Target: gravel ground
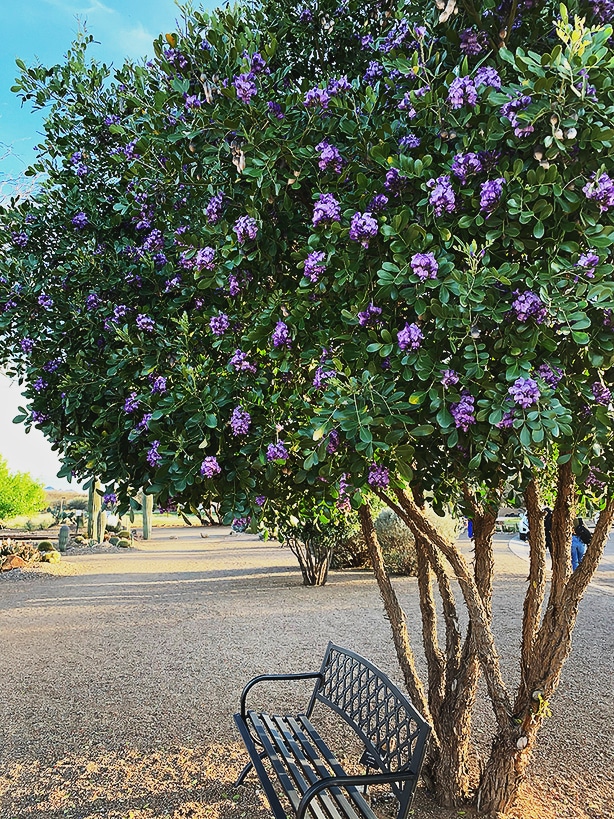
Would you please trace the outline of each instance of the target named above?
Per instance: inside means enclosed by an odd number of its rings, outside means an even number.
[[[0,576],[0,673],[2,700],[0,711],[0,819],[161,819],[225,819],[229,817],[270,818],[254,776],[238,791],[231,785],[246,759],[232,720],[244,682],[257,673],[317,669],[329,639],[360,652],[399,681],[399,673],[376,585],[368,572],[335,572],[325,588],[304,588],[290,551],[247,535],[228,536],[228,529],[155,530],[153,541],[138,544],[135,550],[70,555],[60,564]],[[580,609],[573,654],[566,667],[529,776],[512,819],[614,819],[614,715],[612,675],[614,596],[606,587],[590,588]],[[527,564],[507,550],[507,540],[498,542],[494,625],[507,678],[513,683]],[[394,581],[418,650],[420,640],[416,580],[407,578]],[[303,690],[273,687],[271,707],[293,708],[308,695]],[[440,810],[420,792],[413,816],[447,819],[470,813]],[[476,708],[476,723],[486,747],[491,723],[486,706]]]

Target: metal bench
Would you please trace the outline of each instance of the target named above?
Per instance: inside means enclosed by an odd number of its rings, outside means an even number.
[[[409,700],[379,669],[356,653],[329,643],[320,671],[285,675],[269,674],[257,676],[246,685],[241,696],[240,711],[234,717],[251,760],[242,771],[235,785],[240,786],[252,767],[256,771],[276,819],[287,819],[289,809],[283,806],[264,763],[267,759],[297,819],[378,819],[364,796],[368,785],[389,784],[399,806],[396,819],[406,819],[410,810],[431,729]],[[365,747],[359,762],[367,767],[365,775],[348,775],[309,720],[316,702],[328,706],[352,727]],[[316,679],[310,702],[304,714],[290,715],[272,715],[246,708],[247,695],[256,684],[273,680],[303,680]]]

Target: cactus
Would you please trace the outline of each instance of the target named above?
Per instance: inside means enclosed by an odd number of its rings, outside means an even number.
[[[102,489],[99,481],[93,480],[91,486],[90,484],[88,499],[88,523],[87,536],[89,540],[96,536],[96,530],[98,518],[101,506],[101,494],[98,490]]]
[[[113,546],[117,546],[120,540],[120,538],[116,536],[111,536],[109,539],[109,543]]]
[[[53,549],[47,552],[41,553],[40,558],[41,562],[50,563],[58,563],[61,559],[61,555],[59,551]]]
[[[143,539],[148,541],[151,537],[151,533],[154,498],[152,494],[145,494],[145,490],[143,490],[142,501],[143,531]]]
[[[69,526],[64,524],[60,528],[58,538],[58,550],[61,552],[65,552],[70,538],[70,531]]]
[[[130,539],[130,532],[127,530],[123,529],[118,532],[118,537],[122,539]]]
[[[47,540],[43,540],[38,543],[38,550],[41,552],[49,552],[54,550],[54,546],[52,542]]]
[[[131,544],[129,540],[125,539],[120,539],[117,544],[118,547],[123,548],[129,548]]]
[[[106,511],[100,510],[98,513],[96,524],[95,538],[99,543],[103,542],[106,529],[106,521],[107,515]]]

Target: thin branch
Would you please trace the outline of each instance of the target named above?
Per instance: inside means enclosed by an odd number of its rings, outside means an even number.
[[[544,515],[541,510],[541,506],[537,482],[535,478],[529,483],[525,492],[525,500],[529,524],[530,564],[528,588],[525,596],[523,617],[521,663],[523,679],[526,680],[532,660],[534,643],[537,637],[546,587],[545,562],[546,545],[544,525]]]
[[[571,572],[571,562],[570,547],[572,532],[572,524],[575,507],[575,480],[571,470],[571,461],[558,467],[557,493],[552,516],[552,575],[550,592],[548,602],[548,609],[557,608],[561,603],[566,584]]]

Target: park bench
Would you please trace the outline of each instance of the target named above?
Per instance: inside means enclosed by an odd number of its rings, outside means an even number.
[[[379,669],[356,653],[329,643],[321,668],[318,672],[259,675],[244,687],[235,720],[251,760],[242,771],[235,785],[240,786],[253,766],[259,778],[275,818],[284,819],[289,815],[288,808],[283,806],[273,784],[274,778],[287,798],[296,819],[378,819],[365,798],[367,785],[388,784],[399,805],[397,819],[407,819],[425,754],[427,740],[431,729],[409,700]],[[312,724],[310,718],[316,703],[327,706],[353,728],[365,747],[359,764],[367,766],[365,775],[348,775]],[[246,708],[247,695],[256,684],[268,681],[316,679],[316,683],[306,712],[293,715],[272,715]]]

